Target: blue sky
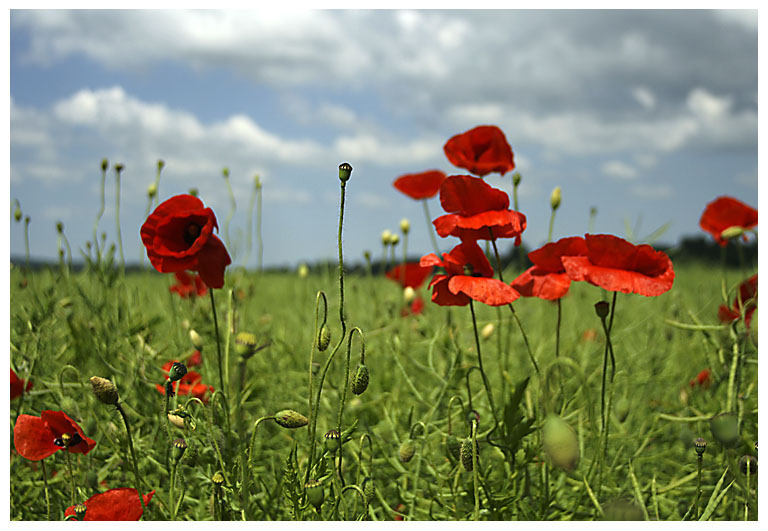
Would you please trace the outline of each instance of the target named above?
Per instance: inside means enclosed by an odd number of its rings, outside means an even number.
[[[230,227],[234,264],[243,265],[253,175],[259,174],[263,183],[264,265],[296,265],[303,260],[334,259],[339,195],[337,165],[347,160],[354,169],[348,188],[344,238],[346,260],[359,261],[365,249],[379,257],[381,231],[397,228],[402,217],[411,219],[409,255],[431,252],[421,205],[400,194],[390,184],[401,174],[436,168],[451,174],[465,173],[447,161],[441,149],[447,138],[481,124],[496,124],[505,132],[521,172],[520,209],[529,219],[523,239],[532,249],[545,242],[549,219],[549,194],[560,185],[564,198],[555,223],[554,238],[585,233],[592,205],[598,208],[595,231],[625,236],[625,222],[640,223],[639,239],[670,222],[661,242],[675,242],[682,236],[699,234],[698,219],[706,204],[719,195],[731,195],[757,207],[757,63],[757,11],[274,11],[79,11],[13,10],[10,15],[10,200],[18,199],[29,217],[32,258],[57,259],[56,221],[62,221],[76,258],[91,233],[99,205],[100,159],[123,163],[120,216],[126,261],[137,262],[143,250],[138,236],[158,158],[166,162],[160,184],[161,199],[198,187],[201,199],[217,213],[222,236],[230,204],[221,169],[228,166],[237,205]],[[115,243],[115,177],[111,169],[107,179],[107,208],[99,228]],[[10,254],[24,256],[23,225],[10,221]],[[510,193],[510,174],[487,180]],[[442,213],[436,198],[429,203],[433,219]],[[450,237],[439,242],[445,252],[458,242]]]

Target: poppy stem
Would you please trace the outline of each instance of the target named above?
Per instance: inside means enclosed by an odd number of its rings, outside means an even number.
[[[101,251],[98,239],[98,226],[105,209],[105,183],[107,167],[107,163],[102,163],[102,169],[100,185],[100,208],[97,214],[93,230],[93,237],[96,253],[97,263],[101,263]]]
[[[46,519],[50,521],[51,519],[50,501],[48,484],[47,479],[47,473],[45,465],[45,459],[43,459],[39,462],[41,463],[42,473],[44,485],[44,490],[45,494],[47,515]]]
[[[140,477],[138,469],[138,463],[136,457],[128,419],[126,414],[119,401],[115,406],[119,413],[121,414],[126,430],[129,447],[131,455],[134,474],[135,475],[136,487],[140,500],[142,508],[142,515],[146,509],[142,494]]]
[[[29,226],[31,219],[28,215],[25,218],[24,236],[25,240],[25,255],[26,261],[25,276],[29,273],[30,267],[30,257],[29,234]]]
[[[257,252],[258,262],[257,260],[259,274],[263,271],[263,253],[262,228],[262,187],[259,180],[257,190],[256,224]]]
[[[116,175],[116,222],[117,236],[122,270],[124,273],[125,267],[125,260],[122,241],[120,221],[120,190],[121,172],[123,168],[122,165],[115,165]]]
[[[495,405],[489,383],[483,367],[480,343],[477,328],[476,318],[472,299],[470,299],[469,304],[471,312],[478,360],[478,367],[480,371],[485,389],[488,396],[491,412],[496,423],[498,424]]]
[[[222,362],[222,356],[218,323],[213,289],[209,287],[209,292],[210,296],[216,341],[217,348],[220,390],[224,391],[224,376]]]
[[[70,480],[70,501],[71,505],[75,505],[75,481],[69,453],[70,453],[68,449],[65,451],[66,457],[67,467]]]
[[[479,520],[479,485],[478,470],[477,437],[477,420],[472,418],[471,425],[472,458],[474,506],[473,517],[474,522]]]
[[[427,199],[422,199],[423,208],[427,224],[428,230],[427,230],[430,236],[431,242],[436,254],[440,257],[440,251],[436,239],[433,224],[432,226],[431,218],[428,207]]]

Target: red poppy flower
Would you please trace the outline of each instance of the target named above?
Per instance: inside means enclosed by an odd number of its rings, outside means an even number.
[[[393,183],[394,187],[406,195],[416,200],[425,199],[433,197],[437,194],[443,181],[445,180],[446,176],[442,171],[436,170],[431,170],[415,174],[406,174],[399,177]]]
[[[195,350],[186,361],[186,365],[188,368],[190,367],[202,365],[202,358],[200,350]]]
[[[17,418],[14,428],[14,444],[17,451],[22,457],[34,461],[41,460],[65,448],[71,453],[87,454],[97,443],[88,438],[78,424],[63,412],[57,411],[43,410],[40,417],[23,414]]]
[[[209,399],[208,393],[214,393],[214,387],[202,383],[202,375],[194,371],[189,371],[177,382],[172,382],[174,392],[180,395],[191,395],[205,402]],[[172,365],[179,360],[172,360],[163,365],[162,370],[169,374]],[[165,394],[165,385],[155,384],[158,391]]]
[[[417,295],[411,302],[401,309],[401,316],[406,317],[410,315],[418,315],[422,314],[425,307],[425,303],[421,297]]]
[[[448,213],[432,221],[440,237],[455,236],[463,240],[470,239],[516,238],[516,245],[520,244],[520,235],[525,229],[527,224],[525,215],[509,209],[509,198],[506,193],[489,185],[480,178],[464,175],[449,176],[440,187],[440,199],[442,207]]]
[[[197,296],[204,296],[207,292],[207,287],[199,274],[190,274],[185,271],[180,271],[175,273],[177,283],[169,287],[169,291],[177,293],[182,298],[187,298]]]
[[[733,226],[737,226],[746,229],[750,229],[758,225],[758,211],[742,202],[734,198],[722,195],[707,205],[702,215],[699,223],[701,228],[712,235],[717,243],[721,246],[725,246],[728,242],[721,237],[721,233],[726,229]]]
[[[216,218],[212,209],[204,207],[202,201],[191,195],[177,195],[161,203],[147,219],[140,229],[141,237],[152,265],[161,273],[173,273],[186,270],[198,271],[206,285],[212,288],[221,288],[224,283],[224,272],[231,259],[224,245],[218,237],[213,234],[213,229],[218,227]]]
[[[94,495],[84,502],[86,509],[84,521],[138,521],[143,513],[141,502],[138,497],[138,491],[134,488],[123,488],[111,489],[105,492]],[[150,502],[155,492],[154,490],[143,496],[145,506]],[[75,505],[68,507],[65,511],[65,517],[75,515]]]
[[[528,254],[529,259],[535,264],[513,281],[511,285],[522,295],[526,297],[536,297],[547,300],[556,300],[566,295],[569,289],[571,280],[566,272],[561,260],[563,256],[582,256],[587,254],[587,247],[584,239],[580,237],[568,237],[548,244]]]
[[[693,379],[689,383],[691,389],[697,385],[703,388],[709,388],[712,382],[711,373],[710,369],[705,369],[700,371],[698,375]]]
[[[443,253],[442,260],[433,253],[422,257],[420,262],[422,266],[439,266],[445,268],[447,274],[441,274],[435,275],[429,285],[433,289],[432,301],[442,306],[463,306],[468,304],[471,299],[493,306],[498,306],[510,303],[519,297],[519,293],[510,286],[493,277],[493,270],[485,255],[474,240],[466,240],[447,253]]]
[[[26,382],[18,377],[18,376],[11,367],[10,372],[10,399],[12,400],[22,395],[24,391],[28,392],[33,386],[32,382]]]
[[[386,277],[400,284],[403,288],[410,287],[417,289],[421,286],[432,271],[432,267],[422,267],[418,262],[411,262],[396,266],[386,273]]]
[[[575,281],[585,281],[610,291],[618,291],[624,293],[634,293],[646,296],[657,296],[669,290],[672,286],[675,276],[672,263],[667,254],[655,250],[649,245],[636,246],[621,238],[611,235],[594,235],[586,234],[585,241],[587,249],[586,256],[563,256],[561,260],[569,277]]]
[[[497,126],[479,126],[464,133],[455,136],[448,140],[444,147],[444,151],[450,162],[454,165],[466,169],[477,176],[484,176],[492,172],[496,172],[502,175],[515,168],[513,152],[503,132]]]
[[[719,308],[718,315],[721,322],[728,323],[740,318],[743,310],[746,328],[750,327],[752,316],[757,307],[757,273],[739,285],[739,295],[735,298],[732,308],[722,304]]]

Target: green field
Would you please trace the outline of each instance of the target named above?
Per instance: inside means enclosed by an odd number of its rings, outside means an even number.
[[[674,288],[660,297],[618,294],[611,336],[616,370],[613,385],[607,382],[606,400],[610,415],[606,441],[601,441],[601,383],[606,342],[593,303],[613,295],[586,283],[574,283],[562,303],[559,352],[556,357],[557,304],[537,299],[519,299],[513,305],[541,372],[534,371],[518,322],[508,309],[475,304],[479,330],[492,323],[495,329],[479,343],[500,422],[490,444],[485,437],[495,425],[479,370],[468,370],[479,363],[470,308],[432,305],[425,287],[418,291],[427,304],[423,314],[402,317],[402,288],[387,279],[363,274],[345,276],[346,337],[340,344],[339,289],[336,271],[312,272],[305,279],[288,273],[249,273],[230,267],[224,289],[215,291],[224,375],[221,380],[210,298],[182,299],[167,291],[174,277],[151,271],[125,274],[106,268],[74,273],[55,268],[27,273],[19,265],[11,270],[10,363],[22,379],[34,381],[30,392],[10,403],[11,430],[18,414],[38,415],[45,409],[65,411],[98,445],[86,455],[57,452],[46,460],[47,490],[39,464],[12,452],[10,467],[10,512],[12,520],[63,519],[65,508],[111,488],[137,486],[124,425],[114,407],[96,400],[88,378],[99,375],[115,383],[132,432],[142,492],[156,491],[142,518],[149,520],[285,520],[394,519],[400,512],[406,520],[591,520],[596,519],[709,520],[757,519],[757,478],[740,472],[742,455],[757,455],[757,318],[747,332],[742,320],[723,326],[716,316],[723,299],[723,269],[688,264],[677,268]],[[203,403],[182,395],[170,399],[169,409],[186,405],[187,427],[178,428],[165,423],[162,364],[191,355],[190,328],[202,337],[202,382],[217,389],[214,398]],[[307,475],[311,425],[288,430],[270,418],[254,424],[287,408],[311,418],[308,389],[311,357],[315,361],[314,397],[325,361],[338,348],[325,376],[317,417],[313,471]],[[460,441],[471,436],[470,408],[478,412],[476,465],[471,472],[445,448],[449,432]],[[712,435],[709,418],[732,410],[739,435],[726,446]],[[355,375],[363,337],[370,384],[359,397],[347,390],[346,370]],[[328,350],[316,350],[317,304],[319,290],[328,298],[327,326],[332,336]],[[565,466],[557,450],[544,451],[546,415],[558,415],[554,425],[568,453]],[[245,361],[236,353],[235,334],[251,331],[261,349]],[[335,472],[338,439],[325,442],[324,433],[337,428],[343,398],[341,475]],[[732,301],[737,284],[753,272],[729,268],[724,277]],[[188,448],[176,466],[169,441],[182,436]],[[321,483],[307,491],[324,499],[316,510],[305,494],[307,479]],[[689,385],[700,371],[711,368],[710,386]],[[693,440],[706,439],[700,474]],[[504,277],[520,273],[510,267]],[[213,480],[222,471],[223,485]]]

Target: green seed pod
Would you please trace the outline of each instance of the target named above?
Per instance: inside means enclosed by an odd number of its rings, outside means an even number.
[[[618,420],[622,423],[626,420],[630,410],[630,403],[627,397],[622,397],[617,401],[615,412]]]
[[[325,325],[323,325],[320,331],[318,341],[318,350],[322,352],[326,350],[330,344],[331,338],[331,332],[329,328]]]
[[[254,334],[246,332],[239,332],[235,339],[235,352],[244,360],[249,358],[256,352],[256,337]]]
[[[188,193],[194,197],[198,197],[199,193],[198,189],[194,187],[192,188],[190,188]]]
[[[217,472],[213,475],[212,480],[213,484],[218,488],[222,486],[223,485],[225,480],[223,475],[220,471],[218,472]]]
[[[165,165],[164,160],[160,159],[158,159],[157,164],[158,171],[162,171]]]
[[[408,463],[413,457],[415,453],[416,449],[415,442],[411,439],[407,439],[401,443],[398,454],[401,463]]]
[[[600,301],[594,304],[595,311],[598,317],[604,320],[608,315],[610,308],[609,302],[604,301]]]
[[[124,167],[124,164],[122,163],[116,163],[114,167],[117,173],[119,174],[123,171]]]
[[[356,395],[360,395],[367,389],[369,382],[369,372],[367,366],[364,364],[359,364],[354,375],[352,379],[351,388],[352,392]]]
[[[305,487],[308,501],[315,507],[316,511],[320,512],[324,497],[324,490],[323,486],[321,482],[316,480],[312,480],[305,484]]]
[[[521,183],[522,177],[520,173],[519,172],[515,172],[512,176],[513,185],[516,187]]]
[[[580,457],[580,453],[578,441],[576,434],[569,424],[556,415],[550,413],[545,420],[542,430],[542,440],[543,450],[548,456],[553,465],[564,469],[568,471],[573,471],[578,464]]]
[[[174,382],[178,381],[182,378],[187,374],[187,369],[185,365],[179,362],[174,362],[169,372],[169,381]]]
[[[275,414],[275,420],[277,424],[285,428],[293,429],[302,427],[307,425],[310,421],[305,416],[293,410],[283,410]]]
[[[713,437],[724,446],[729,447],[735,445],[739,438],[738,421],[737,416],[733,413],[723,413],[713,417],[710,421],[710,427]]]
[[[444,442],[444,448],[449,459],[457,462],[460,458],[461,452],[461,448],[462,444],[458,437],[454,435],[448,435]]]
[[[172,456],[174,460],[178,462],[182,457],[187,449],[187,445],[186,441],[182,438],[178,438],[173,441],[172,448]]]
[[[19,206],[17,206],[14,211],[14,218],[16,222],[20,222],[22,218],[22,212]]]
[[[365,497],[365,503],[369,504],[373,501],[375,494],[375,488],[373,478],[369,477],[366,477],[363,482],[362,487],[363,492]]]
[[[349,163],[345,162],[339,165],[339,178],[342,183],[346,183],[349,179],[351,177],[351,173],[353,169]]]
[[[336,429],[331,429],[325,433],[324,438],[324,450],[326,451],[335,452],[339,445],[340,434]]]
[[[473,471],[473,463],[472,440],[471,438],[466,438],[461,442],[460,453],[460,459],[463,466],[465,470],[469,472]],[[475,452],[479,459],[479,446],[475,440]]]
[[[757,474],[757,459],[753,456],[749,455],[745,455],[740,458],[739,463],[740,470],[745,476],[749,472],[749,476],[753,476]]]
[[[96,376],[90,378],[94,394],[99,401],[108,405],[115,405],[118,403],[119,399],[118,393],[115,385],[110,380]]]
[[[101,167],[102,171],[106,171],[108,167],[108,160],[107,158],[103,158],[101,162]]]
[[[700,459],[703,455],[706,449],[707,445],[707,441],[700,437],[694,440],[694,448],[696,452],[697,456],[698,455]]]

